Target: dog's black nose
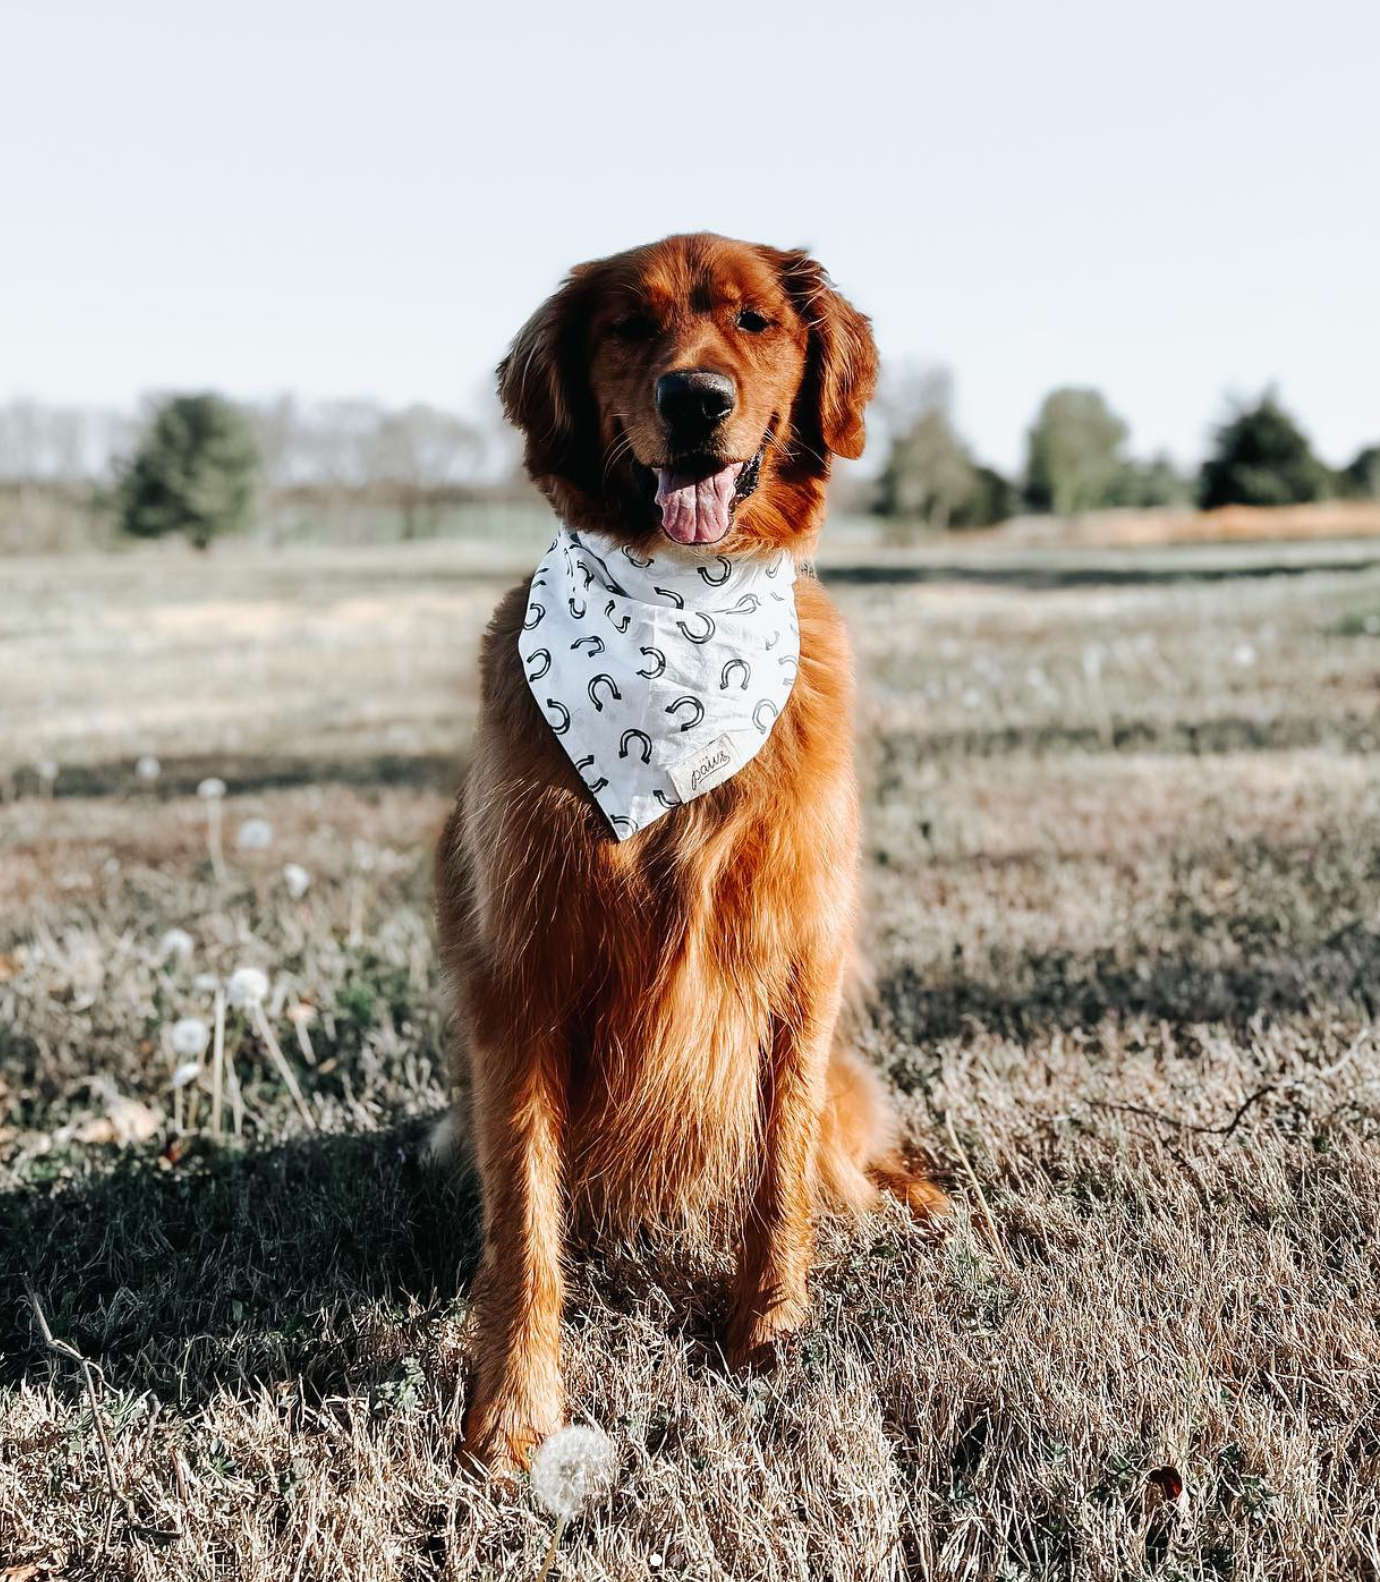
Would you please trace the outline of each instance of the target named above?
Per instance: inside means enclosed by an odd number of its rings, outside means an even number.
[[[716,425],[731,414],[736,404],[736,391],[732,380],[722,374],[705,370],[668,372],[658,379],[655,393],[657,409],[672,437],[680,442],[690,442],[703,437]]]

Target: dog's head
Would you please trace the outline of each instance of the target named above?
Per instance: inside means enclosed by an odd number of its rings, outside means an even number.
[[[817,531],[832,454],[856,459],[864,445],[864,409],[876,386],[877,358],[869,322],[835,291],[822,267],[807,255],[700,234],[674,237],[579,267],[520,331],[499,370],[499,390],[507,416],[525,434],[527,470],[569,526],[597,529],[634,542],[662,534],[681,545],[715,545],[718,552],[791,544]]]

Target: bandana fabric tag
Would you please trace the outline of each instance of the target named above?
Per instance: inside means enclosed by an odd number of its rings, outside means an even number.
[[[733,737],[726,732],[704,748],[697,749],[685,758],[667,765],[667,771],[682,802],[686,802],[726,781],[741,767],[743,760]]]
[[[799,666],[799,636],[794,594],[795,566],[787,551],[731,560],[721,554],[699,563],[628,549],[594,533],[578,534],[562,526],[533,576],[518,650],[529,686],[548,723],[620,841],[670,810],[723,784],[760,752],[788,699]]]

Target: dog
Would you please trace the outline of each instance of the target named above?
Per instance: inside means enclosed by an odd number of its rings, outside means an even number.
[[[436,913],[444,965],[456,989],[460,1082],[484,1203],[484,1250],[475,1289],[477,1344],[464,1447],[490,1467],[516,1468],[564,1419],[560,1348],[566,1243],[575,1228],[713,1224],[729,1238],[737,1261],[724,1351],[731,1366],[762,1366],[807,1317],[813,1222],[823,1210],[867,1211],[884,1188],[923,1216],[944,1211],[943,1192],[906,1166],[878,1079],[848,1049],[840,1017],[853,972],[859,893],[859,811],[853,759],[851,655],[842,619],[808,569],[821,530],[832,457],[859,457],[878,364],[871,327],[808,254],[699,234],[672,237],[576,268],[519,332],[497,373],[504,413],[525,438],[524,465],[559,519],[558,537],[536,574],[501,600],[481,644],[481,711],[466,778],[438,848]],[[726,727],[686,757],[683,732]]]

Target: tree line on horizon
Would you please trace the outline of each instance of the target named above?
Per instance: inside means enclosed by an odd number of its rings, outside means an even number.
[[[91,508],[132,538],[182,533],[198,547],[251,525],[267,491],[275,501],[310,501],[329,523],[361,502],[397,512],[404,538],[435,530],[442,508],[471,499],[527,498],[531,489],[515,470],[481,481],[488,438],[479,424],[420,403],[396,411],[365,400],[302,406],[290,399],[249,407],[208,392],[167,397],[148,408],[142,428],[112,414],[80,414],[23,402],[0,408],[0,486],[76,490],[86,484]],[[1210,452],[1195,477],[1183,473],[1163,454],[1143,461],[1126,453],[1129,430],[1098,390],[1066,386],[1048,394],[1028,432],[1025,467],[1016,479],[978,461],[953,425],[951,383],[945,374],[910,375],[879,400],[889,439],[883,468],[867,488],[870,509],[898,529],[917,525],[939,530],[990,526],[1027,512],[1069,518],[1104,509],[1295,505],[1331,498],[1380,499],[1380,445],[1367,446],[1342,470],[1328,468],[1273,390],[1233,410],[1215,432]],[[91,418],[107,425],[92,434]]]
[[[329,531],[342,529],[361,514],[385,512],[407,538],[433,531],[446,508],[477,498],[506,497],[503,479],[485,476],[485,466],[500,444],[481,425],[452,412],[418,402],[398,409],[365,399],[304,403],[288,397],[265,403],[235,403],[211,391],[151,399],[138,417],[119,412],[54,407],[27,400],[0,405],[0,542],[7,520],[33,523],[28,541],[62,538],[39,530],[46,522],[80,520],[76,541],[98,541],[113,531],[141,538],[179,531],[198,544],[247,526],[266,509],[277,524],[295,513],[313,518]]]
[[[1069,386],[1051,391],[1028,431],[1025,466],[1020,477],[1011,478],[977,460],[953,424],[951,382],[943,373],[912,376],[901,392],[882,400],[892,438],[871,502],[873,513],[899,524],[913,523],[939,530],[988,527],[1024,513],[1070,518],[1101,510],[1191,507],[1207,510],[1233,505],[1269,507],[1305,504],[1327,499],[1380,499],[1380,444],[1365,446],[1347,466],[1334,471],[1315,455],[1307,436],[1271,388],[1253,402],[1238,403],[1214,432],[1211,447],[1196,476],[1179,471],[1166,454],[1143,460],[1126,454],[1129,429],[1097,389]]]

